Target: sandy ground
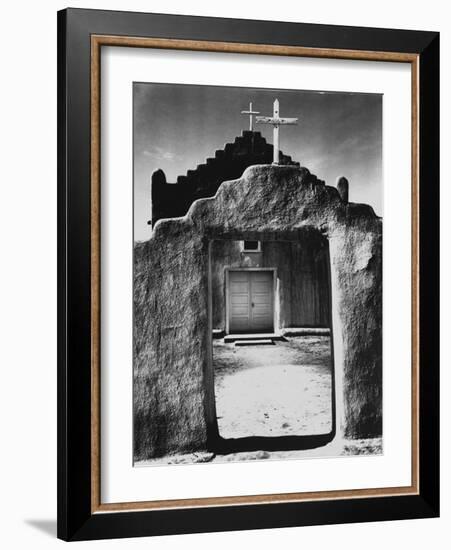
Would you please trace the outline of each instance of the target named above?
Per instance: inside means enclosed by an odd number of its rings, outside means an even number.
[[[332,414],[331,397],[331,370],[330,337],[305,336],[301,337],[291,337],[274,345],[262,345],[236,348],[233,344],[224,344],[222,340],[214,340],[213,357],[215,372],[216,403],[220,435],[224,438],[236,438],[250,436],[312,435],[328,433],[331,429]],[[328,444],[317,448],[304,450],[272,451],[260,450],[222,454],[207,452],[173,455],[136,463],[136,467],[175,464],[217,463],[269,459],[275,460],[302,459],[321,457],[356,456],[382,454],[382,439],[340,440],[336,438]]]
[[[222,340],[215,340],[213,347],[213,363],[215,371],[215,393],[219,433],[224,438],[236,438],[250,436],[275,436],[328,434],[332,428],[332,415],[331,396],[332,386],[330,344],[330,337],[289,337],[286,341],[278,341],[273,345],[261,345],[237,347],[233,344],[224,344]]]
[[[250,452],[231,453],[222,455],[209,452],[192,453],[188,454],[171,455],[160,458],[137,462],[133,465],[136,467],[147,466],[160,466],[182,464],[222,463],[227,462],[245,462],[265,459],[270,460],[308,459],[321,457],[322,458],[335,458],[341,456],[371,456],[383,454],[382,438],[375,438],[373,439],[345,440],[335,440],[325,446],[314,449],[305,450],[273,451],[258,450]]]

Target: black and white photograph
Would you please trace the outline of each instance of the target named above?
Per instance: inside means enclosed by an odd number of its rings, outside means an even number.
[[[134,466],[383,454],[382,368],[382,120],[383,98],[381,94],[210,86],[135,82],[133,86],[134,216]]]

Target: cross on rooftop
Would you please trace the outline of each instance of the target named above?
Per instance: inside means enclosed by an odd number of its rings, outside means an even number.
[[[273,131],[273,164],[279,165],[279,125],[294,125],[298,123],[298,118],[279,118],[279,103],[278,99],[275,99],[273,109],[273,117],[269,117],[259,116],[256,117],[256,124],[261,123],[272,124],[274,128]]]
[[[249,131],[253,132],[253,115],[257,115],[261,113],[260,112],[254,111],[252,109],[252,102],[250,102],[249,105],[249,110],[247,111],[245,110],[241,111],[241,114],[248,114],[249,116]]]

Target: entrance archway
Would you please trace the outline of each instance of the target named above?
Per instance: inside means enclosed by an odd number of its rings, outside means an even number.
[[[297,240],[309,233],[320,235],[329,243],[331,294],[331,308],[335,378],[336,438],[380,437],[382,427],[382,222],[369,206],[346,203],[336,189],[325,185],[303,167],[263,165],[249,167],[240,179],[223,183],[214,198],[197,200],[184,218],[158,221],[151,239],[135,249],[134,428],[135,459],[145,459],[177,452],[189,452],[206,449],[215,429],[216,420],[211,363],[212,318],[211,311],[211,242],[216,239],[277,240]]]
[[[248,238],[246,232],[229,240],[224,234],[219,242],[214,240],[209,245],[209,287],[211,294],[209,317],[213,332],[210,370],[214,381],[215,421],[210,431],[209,449],[218,452],[232,452],[264,450],[298,450],[322,446],[332,440],[335,434],[335,394],[330,298],[330,265],[327,240],[316,230],[307,228],[303,231],[251,235],[253,239],[258,239],[258,253],[246,254],[240,244]],[[255,309],[253,285],[257,286],[256,295],[263,307],[271,300],[271,319],[252,325],[252,316]],[[328,314],[327,321],[319,312]],[[295,325],[301,319],[303,326]]]

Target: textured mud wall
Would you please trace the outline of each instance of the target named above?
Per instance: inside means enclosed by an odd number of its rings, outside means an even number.
[[[331,273],[334,349],[338,436],[368,437],[381,434],[382,320],[382,222],[369,206],[344,203],[335,188],[326,186],[305,168],[265,165],[249,167],[240,179],[222,183],[215,197],[196,201],[184,218],[159,221],[151,239],[135,247],[135,270],[134,411],[135,459],[144,459],[169,453],[205,449],[216,433],[216,424],[211,357],[208,293],[209,241],[221,239],[297,240],[312,234],[320,235],[329,240]]]
[[[328,327],[330,323],[329,306],[329,282],[328,271],[327,242],[314,233],[305,236],[297,242],[272,242],[264,243],[263,250],[263,267],[276,267],[279,281],[279,320],[280,328],[295,327]]]
[[[330,323],[329,302],[329,286],[327,244],[324,239],[311,235],[300,242],[279,241],[263,242],[260,253],[254,252],[247,253],[242,251],[239,241],[214,241],[211,248],[213,315],[213,328],[222,330],[226,328],[225,309],[225,280],[224,267],[240,268],[253,267],[277,268],[278,292],[276,298],[279,302],[279,328],[294,327],[328,327]]]
[[[147,242],[135,247],[134,304],[134,454],[136,459],[161,455],[172,452],[204,448],[206,444],[207,426],[214,414],[213,377],[207,371],[207,352],[209,345],[207,326],[208,308],[208,278],[205,264],[208,251],[208,244],[199,233],[186,226],[186,222],[175,220]],[[213,408],[208,406],[213,399]]]

